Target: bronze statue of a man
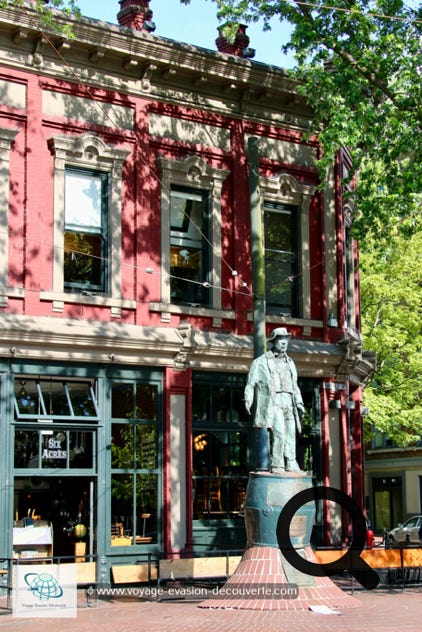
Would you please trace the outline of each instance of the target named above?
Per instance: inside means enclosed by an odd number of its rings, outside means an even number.
[[[250,415],[254,403],[254,426],[267,428],[272,430],[273,436],[271,455],[271,471],[275,473],[281,473],[285,471],[297,472],[301,471],[296,460],[296,430],[301,433],[301,423],[305,410],[300,390],[297,383],[297,372],[294,362],[287,354],[288,342],[291,335],[284,327],[273,329],[269,341],[272,345],[271,349],[254,360],[251,364],[245,389],[245,406]]]

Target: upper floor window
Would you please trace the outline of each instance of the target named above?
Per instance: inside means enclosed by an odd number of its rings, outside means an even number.
[[[269,314],[275,313],[296,316],[298,311],[298,290],[297,286],[298,270],[297,208],[290,205],[265,202],[264,207],[265,272],[265,289],[267,310]]]
[[[108,271],[108,174],[69,168],[65,172],[65,215],[64,238],[64,290],[72,292],[86,291],[103,293],[107,291]]]
[[[348,328],[352,330],[359,330],[358,314],[356,308],[356,297],[355,278],[356,270],[355,261],[354,242],[351,231],[352,219],[355,211],[354,200],[355,186],[350,174],[350,159],[347,153],[343,150],[340,154],[340,159],[342,162],[342,178],[343,186],[342,190],[343,202],[344,242],[344,278],[346,302],[345,307],[346,312],[345,319]]]
[[[162,263],[161,301],[164,305],[175,304],[191,305],[221,309],[221,279],[222,273],[221,236],[221,201],[223,184],[228,174],[226,170],[210,167],[204,159],[194,156],[189,156],[180,161],[159,157],[158,164],[162,184],[161,195],[161,241]]]
[[[210,265],[209,252],[207,247],[208,219],[208,197],[207,192],[185,188],[175,188],[171,190],[170,203],[170,274],[171,302],[176,303],[205,305],[209,303],[209,293]]]
[[[58,310],[60,300],[79,301],[82,294],[98,294],[120,301],[122,297],[121,281],[122,245],[122,172],[124,163],[129,151],[105,143],[103,139],[91,133],[74,136],[53,137],[48,140],[48,146],[54,157],[54,218],[53,247],[55,255],[53,259],[53,296]]]
[[[264,233],[266,288],[267,311],[269,315],[284,315],[306,319],[311,319],[310,237],[309,213],[311,200],[315,192],[315,186],[302,184],[289,174],[281,173],[275,177],[260,177],[260,191],[262,198]]]

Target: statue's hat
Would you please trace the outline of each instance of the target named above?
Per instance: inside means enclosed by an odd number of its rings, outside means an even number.
[[[283,327],[280,327],[273,330],[268,340],[271,342],[272,341],[276,338],[279,337],[286,337],[290,338],[291,334],[287,331],[287,329]]]

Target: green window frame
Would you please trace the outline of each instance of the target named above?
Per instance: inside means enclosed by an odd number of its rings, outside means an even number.
[[[113,380],[111,388],[111,414],[112,418],[111,431],[111,546],[129,546],[157,544],[159,540],[161,517],[161,427],[159,422],[160,416],[160,390],[158,384],[135,381]]]
[[[229,374],[213,374],[197,372],[193,374],[192,386],[193,390],[192,401],[193,420],[192,441],[193,467],[193,520],[230,520],[242,518],[249,470],[250,420],[243,404],[245,376]]]
[[[97,386],[95,380],[79,379],[65,379],[55,376],[41,378],[29,375],[14,377],[14,462],[15,474],[31,474],[45,475],[54,474],[59,470],[63,475],[70,472],[87,475],[95,473],[97,466],[97,430],[100,420],[97,398]]]

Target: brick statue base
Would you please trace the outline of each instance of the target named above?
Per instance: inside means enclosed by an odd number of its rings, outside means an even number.
[[[284,505],[297,493],[312,486],[312,479],[303,472],[277,474],[262,472],[251,472],[249,479],[245,502],[245,521],[247,537],[247,547],[236,570],[222,588],[217,598],[213,598],[200,603],[201,608],[217,608],[271,610],[308,610],[310,606],[326,606],[332,609],[339,609],[359,606],[359,601],[341,590],[329,577],[316,577],[305,574],[292,566],[283,556],[278,545],[276,530],[278,519]],[[310,544],[310,538],[314,521],[315,510],[313,505],[307,503],[298,510],[291,521],[290,530],[290,537],[292,545],[300,555],[310,562],[317,563]]]

